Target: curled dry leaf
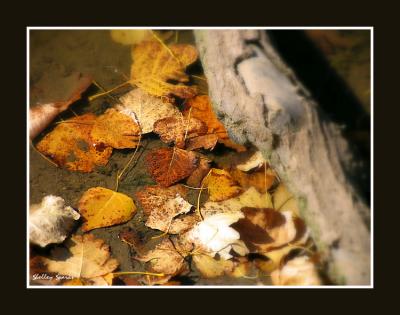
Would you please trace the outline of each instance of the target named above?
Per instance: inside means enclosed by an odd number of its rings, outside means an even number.
[[[201,254],[194,254],[193,257],[193,262],[204,278],[213,278],[221,276],[228,273],[232,273],[234,269],[234,265],[233,261],[221,259],[219,260],[216,259],[207,255]]]
[[[258,168],[262,166],[266,162],[260,151],[256,151],[253,155],[250,156],[248,160],[243,163],[236,165],[236,168],[241,171],[246,172],[247,172],[255,168]]]
[[[132,218],[136,211],[136,206],[131,198],[121,193],[101,187],[95,187],[86,191],[79,201],[78,208],[83,218],[86,220],[82,227],[82,231],[88,231],[97,228],[110,226],[123,223],[128,221]]]
[[[111,38],[116,42],[125,45],[134,45],[139,43],[150,38],[152,36],[151,31],[152,30],[143,30],[135,29],[137,30],[127,29],[114,29],[110,31],[111,34]]]
[[[199,156],[199,164],[198,166],[188,178],[187,177],[186,184],[189,186],[197,188],[201,186],[201,183],[203,179],[208,173],[210,170],[210,165],[211,161],[203,156]]]
[[[185,117],[189,117],[196,118],[202,121],[207,125],[208,129],[207,134],[215,134],[218,138],[218,142],[222,143],[226,146],[236,150],[236,151],[241,152],[245,151],[246,148],[231,141],[228,135],[224,126],[217,118],[212,108],[211,102],[210,98],[206,95],[199,95],[186,101],[183,113]]]
[[[51,195],[48,195],[43,198],[40,204],[30,205],[29,224],[29,236],[30,242],[44,247],[49,244],[63,242],[67,237],[71,231],[76,222],[80,217],[79,213],[69,206],[65,206],[65,202],[63,198]]]
[[[290,260],[281,268],[274,271],[271,274],[272,283],[275,285],[301,285],[305,286],[310,285],[320,285],[321,281],[315,266],[312,262],[309,257],[305,256],[301,256]]]
[[[239,233],[229,226],[244,217],[241,212],[236,212],[234,213],[225,213],[212,215],[206,218],[193,227],[194,228],[187,233],[187,239],[193,243],[197,249],[201,249],[205,253],[213,257],[218,253],[222,259],[229,259],[233,256],[229,253],[233,249],[232,244],[236,244],[240,237]]]
[[[181,197],[180,192],[185,197],[187,193],[187,189],[180,185],[176,185],[166,188],[155,186],[148,186],[136,193],[136,197],[140,202],[144,210],[144,214],[148,216],[146,223],[147,226],[153,229],[156,229],[173,234],[188,228],[186,224],[194,223],[193,219],[184,219],[184,217],[174,220],[177,215],[189,212],[193,206]]]
[[[187,86],[180,83],[189,83],[189,78],[185,72],[186,67],[195,62],[199,56],[194,46],[183,44],[174,44],[167,47],[159,42],[155,41],[146,41],[137,45],[132,48],[132,55],[133,63],[131,67],[131,79],[133,83],[150,94],[157,96],[166,96],[175,95],[181,98],[189,98],[197,94],[195,87]],[[179,84],[170,83],[172,80],[178,82]]]
[[[112,152],[112,148],[105,145],[98,146],[92,139],[90,134],[97,117],[93,114],[85,114],[62,122],[52,131],[43,138],[37,145],[37,149],[42,153],[50,158],[60,166],[64,166],[69,170],[73,171],[92,172],[95,166],[102,166],[106,165]]]
[[[137,88],[125,94],[119,99],[121,104],[116,106],[117,109],[122,110],[126,109],[134,112],[141,128],[142,135],[153,131],[154,122],[167,117],[182,117],[176,106],[170,103],[167,99],[153,96],[138,88]]]
[[[105,275],[115,270],[118,266],[118,261],[111,257],[109,247],[102,239],[96,239],[93,235],[87,234],[83,235],[77,235],[73,236],[65,242],[65,247],[58,247],[52,250],[50,258],[42,258],[43,263],[46,265],[48,271],[76,278],[93,278]]]
[[[270,208],[258,208],[246,207],[242,209],[244,217],[231,226],[240,233],[240,236],[250,251],[260,253],[267,252],[272,249],[287,244],[295,239],[297,233],[292,214],[289,212],[279,212]]]
[[[140,128],[134,119],[130,116],[113,108],[109,109],[102,115],[97,118],[91,131],[91,136],[94,142],[107,145],[117,149],[130,148],[135,148],[138,144],[140,133]]]
[[[229,199],[238,195],[242,192],[242,189],[238,186],[236,182],[227,171],[219,169],[212,168],[207,176],[203,179],[202,186],[208,188],[209,196],[209,201],[221,201]]]
[[[147,169],[153,179],[160,185],[164,187],[167,187],[191,175],[193,171],[198,167],[199,159],[194,152],[182,150],[183,149],[175,148],[162,148],[156,149],[148,153],[146,157],[146,163]]]
[[[158,120],[154,125],[154,132],[158,134],[163,142],[168,143],[174,143],[179,148],[184,148],[186,143],[187,139],[195,138],[199,136],[207,133],[207,126],[201,121],[195,118],[187,119],[183,117],[168,117]]]
[[[165,239],[160,243],[153,249],[149,251],[144,255],[139,256],[134,259],[141,261],[149,264],[148,271],[156,273],[160,273],[166,275],[170,277],[177,275],[187,270],[187,264],[185,261],[183,256],[179,253],[178,253],[170,239]]]

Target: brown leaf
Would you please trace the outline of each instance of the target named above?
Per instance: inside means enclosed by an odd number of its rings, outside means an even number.
[[[146,163],[147,169],[153,179],[160,185],[164,187],[167,187],[191,175],[193,171],[198,167],[199,160],[195,153],[177,148],[161,148],[150,151],[146,157]]]
[[[175,95],[181,98],[189,98],[197,94],[195,87],[191,87],[181,84],[189,82],[189,77],[184,73],[185,68],[197,60],[198,54],[194,46],[183,44],[174,44],[167,47],[156,41],[145,41],[132,48],[132,55],[133,63],[131,67],[131,79],[133,83],[150,94],[157,96],[164,96]],[[172,80],[180,84],[170,83]]]
[[[197,188],[201,186],[201,183],[203,179],[208,173],[210,169],[210,160],[201,156],[199,158],[199,165],[188,178],[187,177],[186,183],[188,186],[195,187]]]
[[[206,134],[208,135],[203,135],[191,138],[187,140],[186,149],[190,151],[191,150],[195,150],[201,148],[213,150],[216,144],[217,144],[218,138],[215,134]]]
[[[107,145],[118,149],[131,148],[135,148],[138,144],[140,133],[140,129],[138,125],[132,117],[111,107],[102,115],[97,118],[91,132],[91,136],[94,142]]]
[[[92,139],[90,135],[94,124],[96,120],[96,116],[90,113],[81,116],[75,117],[60,123],[53,131],[48,134],[37,144],[37,148],[40,152],[49,157],[60,166],[64,166],[69,170],[73,171],[92,172],[95,166],[102,166],[106,165],[112,152],[112,148],[106,145],[97,145]]]

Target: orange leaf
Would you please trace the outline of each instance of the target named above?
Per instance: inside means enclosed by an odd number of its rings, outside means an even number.
[[[163,187],[167,187],[189,176],[197,167],[199,163],[199,159],[194,152],[182,150],[178,148],[161,148],[151,151],[146,157],[146,164],[148,171],[154,180]]]
[[[107,110],[104,114],[98,117],[91,132],[92,139],[97,143],[102,143],[117,149],[130,148],[136,148],[140,134],[140,128],[133,118],[113,108]]]
[[[207,187],[209,192],[209,201],[222,201],[234,197],[238,195],[242,192],[242,189],[238,186],[236,182],[227,171],[219,169],[212,168],[208,176],[205,177],[202,183],[203,187]]]
[[[276,177],[269,167],[266,171],[264,167],[260,167],[258,170],[250,172],[244,172],[237,169],[230,169],[230,173],[233,179],[237,181],[242,188],[246,189],[251,187],[255,187],[260,193],[265,193],[272,186],[274,182]]]
[[[196,118],[206,123],[208,130],[207,134],[215,134],[218,138],[218,142],[222,143],[226,146],[234,149],[239,152],[245,151],[246,148],[231,141],[228,135],[224,126],[217,118],[213,110],[210,99],[207,95],[199,95],[186,101],[183,113],[187,118],[190,114],[190,117]]]
[[[90,113],[81,116],[75,117],[60,123],[53,131],[48,134],[37,144],[37,148],[40,152],[49,157],[60,166],[64,166],[69,170],[73,171],[92,172],[95,166],[101,166],[106,165],[112,152],[112,148],[106,145],[97,145],[92,139],[90,135],[94,124],[96,120],[96,116]]]

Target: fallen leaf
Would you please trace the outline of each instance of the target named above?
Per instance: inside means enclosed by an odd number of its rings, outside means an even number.
[[[167,187],[191,175],[193,171],[198,167],[199,160],[195,153],[177,148],[160,148],[149,152],[145,159],[146,159],[146,163],[147,169],[153,179],[160,185],[164,187]]]
[[[66,286],[82,286],[85,284],[80,280],[82,279],[77,278],[73,278],[75,279],[68,280],[62,283],[64,284],[61,285]]]
[[[237,165],[236,166],[237,169],[244,172],[247,172],[255,168],[258,168],[262,166],[266,162],[261,152],[260,151],[256,151],[253,155],[248,158],[248,160],[244,162]]]
[[[82,231],[89,231],[93,229],[111,226],[129,221],[132,218],[136,211],[136,206],[131,198],[121,193],[101,187],[94,187],[96,188],[91,188],[84,193],[79,202],[78,207],[79,211],[84,219],[86,220],[82,227]]]
[[[308,256],[301,256],[290,260],[281,268],[276,270],[271,273],[271,278],[273,285],[301,285],[305,286],[312,285],[321,285],[321,281],[316,268]]]
[[[227,273],[232,273],[234,267],[234,263],[230,260],[226,260],[222,259],[218,260],[211,257],[207,255],[201,254],[194,254],[193,257],[193,261],[196,267],[204,278],[213,278],[217,277],[222,276]]]
[[[181,254],[177,252],[172,242],[168,239],[165,239],[160,243],[153,249],[149,251],[144,255],[139,256],[135,257],[135,259],[149,264],[148,271],[156,273],[160,273],[166,275],[170,277],[177,275],[181,273],[187,269],[187,265],[184,259]]]
[[[253,268],[253,263],[246,257],[237,257],[236,259],[235,257],[234,267],[232,271],[227,274],[232,277],[237,278],[249,277],[251,272]]]
[[[193,227],[187,234],[187,239],[193,243],[197,249],[201,249],[205,253],[213,257],[218,253],[222,259],[230,259],[232,256],[230,252],[232,248],[232,244],[236,243],[240,238],[239,233],[230,226],[241,218],[243,218],[243,213],[239,212],[234,213],[225,213],[212,215],[206,218]]]
[[[135,115],[140,125],[142,134],[146,134],[153,131],[153,126],[156,121],[168,117],[181,117],[181,114],[175,105],[169,102],[167,99],[153,96],[138,88],[136,88],[119,98],[121,105],[117,105],[116,108],[120,110],[127,109],[135,113]]]
[[[198,215],[194,213],[192,214],[180,215],[174,218],[168,230],[169,235],[170,234],[179,234],[184,233],[189,230],[196,224],[200,221],[200,219]]]
[[[199,156],[199,165],[187,179],[186,182],[187,185],[192,187],[199,188],[203,179],[208,173],[210,170],[210,165],[211,161],[203,156]]]
[[[221,201],[229,199],[236,196],[242,192],[242,189],[238,186],[236,181],[232,178],[229,172],[220,169],[212,168],[207,176],[202,180],[202,186],[208,188],[209,196],[209,201]]]
[[[54,272],[63,275],[70,276],[76,278],[91,278],[103,276],[115,270],[119,266],[117,261],[110,256],[109,246],[105,244],[103,240],[97,239],[92,235],[88,234],[76,235],[73,236],[65,242],[65,247],[58,247],[52,250],[51,253],[50,258],[43,258],[43,261],[49,272]]]
[[[206,95],[199,95],[187,100],[184,105],[183,113],[185,117],[191,117],[196,118],[202,121],[207,125],[208,129],[207,134],[215,134],[218,138],[218,142],[222,143],[226,146],[234,149],[239,152],[246,151],[246,147],[234,143],[230,139],[223,124],[218,120],[212,108],[211,102],[210,98]]]
[[[133,47],[132,52],[132,56],[133,62],[131,68],[131,79],[133,83],[150,94],[157,96],[164,96],[175,95],[181,98],[189,98],[197,94],[195,87],[187,86],[180,83],[188,83],[189,78],[185,73],[185,68],[196,61],[198,57],[198,53],[194,46],[183,44],[174,44],[167,47],[159,42],[154,40],[143,42]],[[180,84],[170,83],[172,80]]]
[[[208,135],[203,135],[187,139],[186,148],[188,150],[195,150],[201,148],[208,150],[213,150],[216,144],[217,144],[218,138],[215,134],[206,134]]]
[[[275,181],[276,177],[274,172],[269,168],[265,170],[263,166],[259,169],[254,171],[248,172],[244,172],[237,169],[233,169],[229,170],[229,172],[233,179],[238,182],[238,183],[242,188],[246,189],[250,187],[254,187],[261,193],[265,193],[271,188]]]
[[[185,148],[187,138],[188,139],[194,138],[207,133],[207,126],[201,121],[195,118],[187,119],[183,117],[169,117],[158,120],[154,124],[154,132],[158,134],[163,142],[168,143],[174,143],[179,148]]]
[[[111,33],[111,38],[116,42],[125,45],[134,45],[139,43],[150,38],[152,35],[150,30],[142,29],[144,30],[120,29],[114,29],[110,31]]]
[[[288,190],[284,184],[280,184],[274,192],[272,196],[273,200],[274,208],[280,211],[288,211],[292,212],[294,216],[299,217],[299,209],[297,201],[293,195]]]
[[[254,187],[249,187],[246,191],[239,195],[233,198],[218,202],[208,201],[205,203],[201,209],[201,213],[203,217],[207,217],[215,214],[222,213],[232,213],[241,212],[242,207],[267,208],[272,208],[272,203],[270,194],[267,192],[263,194],[258,192]]]
[[[94,142],[107,145],[117,149],[131,148],[135,148],[138,144],[140,133],[140,129],[138,125],[132,117],[111,107],[102,115],[97,118],[91,131],[91,136]]]
[[[49,244],[56,243],[62,243],[70,233],[76,222],[80,217],[79,213],[75,211],[72,207],[66,206],[63,198],[51,195],[48,195],[43,198],[40,204],[30,205],[29,224],[29,238],[30,242],[44,247]]]
[[[112,152],[112,148],[105,145],[97,145],[90,136],[92,128],[96,120],[96,116],[91,113],[76,117],[59,123],[55,129],[48,134],[37,144],[37,148],[40,152],[49,157],[60,166],[64,166],[69,170],[74,171],[91,172],[95,166],[102,166],[106,165]]]

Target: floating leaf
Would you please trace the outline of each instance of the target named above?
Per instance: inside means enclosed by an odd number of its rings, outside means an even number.
[[[164,187],[167,187],[189,176],[198,167],[199,160],[195,153],[177,148],[160,148],[149,152],[146,158],[146,164],[148,171],[153,179],[159,184]]]
[[[180,117],[169,117],[158,120],[154,124],[154,132],[158,134],[163,142],[168,143],[174,143],[179,148],[185,148],[186,140],[189,139],[194,138],[207,133],[207,126],[201,121],[195,118],[187,119]]]
[[[80,217],[79,213],[75,211],[72,207],[66,206],[63,198],[51,195],[48,195],[43,198],[40,204],[30,206],[29,223],[29,240],[33,243],[44,247],[49,244],[62,242],[66,239],[76,222]]]
[[[140,129],[138,125],[132,117],[113,108],[109,109],[102,115],[97,118],[91,132],[91,136],[94,142],[107,145],[117,149],[130,148],[134,148],[137,146],[140,134]]]
[[[321,281],[316,268],[308,256],[301,256],[290,260],[281,268],[276,270],[271,273],[271,277],[273,285],[301,285],[305,286],[310,285],[320,285]]]
[[[221,201],[229,199],[236,196],[242,192],[242,189],[238,186],[236,182],[227,171],[219,169],[212,168],[208,175],[204,179],[202,183],[203,187],[207,187],[209,194],[209,201]]]
[[[131,79],[133,83],[150,94],[157,96],[164,96],[175,95],[181,98],[189,98],[196,95],[196,89],[182,84],[176,84],[170,83],[172,80],[181,83],[187,83],[190,79],[184,72],[186,67],[197,60],[198,54],[194,46],[183,44],[175,44],[166,46],[157,41],[145,41],[133,47],[132,52],[133,63],[131,67]]]
[[[86,191],[79,201],[78,208],[82,216],[86,221],[82,227],[82,231],[88,231],[97,228],[110,226],[123,223],[128,221],[132,218],[136,211],[136,206],[131,198],[121,193],[101,187],[95,187]]]
[[[167,99],[153,96],[138,88],[137,88],[125,94],[119,99],[121,104],[116,107],[121,110],[127,109],[135,113],[135,115],[140,125],[142,134],[145,134],[153,131],[153,126],[156,121],[168,117],[182,117],[176,106],[170,103]]]
[[[54,272],[63,275],[70,276],[76,278],[91,278],[103,276],[115,270],[119,266],[117,261],[110,256],[109,246],[105,244],[103,240],[97,239],[92,235],[88,234],[81,235],[76,235],[66,241],[65,248],[61,247],[53,249],[49,258],[44,258],[42,259],[49,272]]]
[[[48,134],[37,144],[37,148],[40,152],[49,157],[60,166],[64,166],[69,170],[74,171],[91,172],[95,166],[102,166],[106,165],[112,152],[112,148],[105,145],[98,146],[92,139],[90,134],[97,117],[93,114],[85,114],[62,122],[52,131]]]
[[[218,142],[222,143],[226,146],[234,149],[239,152],[242,152],[246,150],[246,148],[231,141],[228,135],[224,126],[217,118],[212,108],[211,102],[210,98],[206,95],[199,95],[190,99],[185,102],[185,107],[183,112],[186,117],[191,117],[196,118],[206,123],[208,130],[207,134],[215,134],[218,138]]]

